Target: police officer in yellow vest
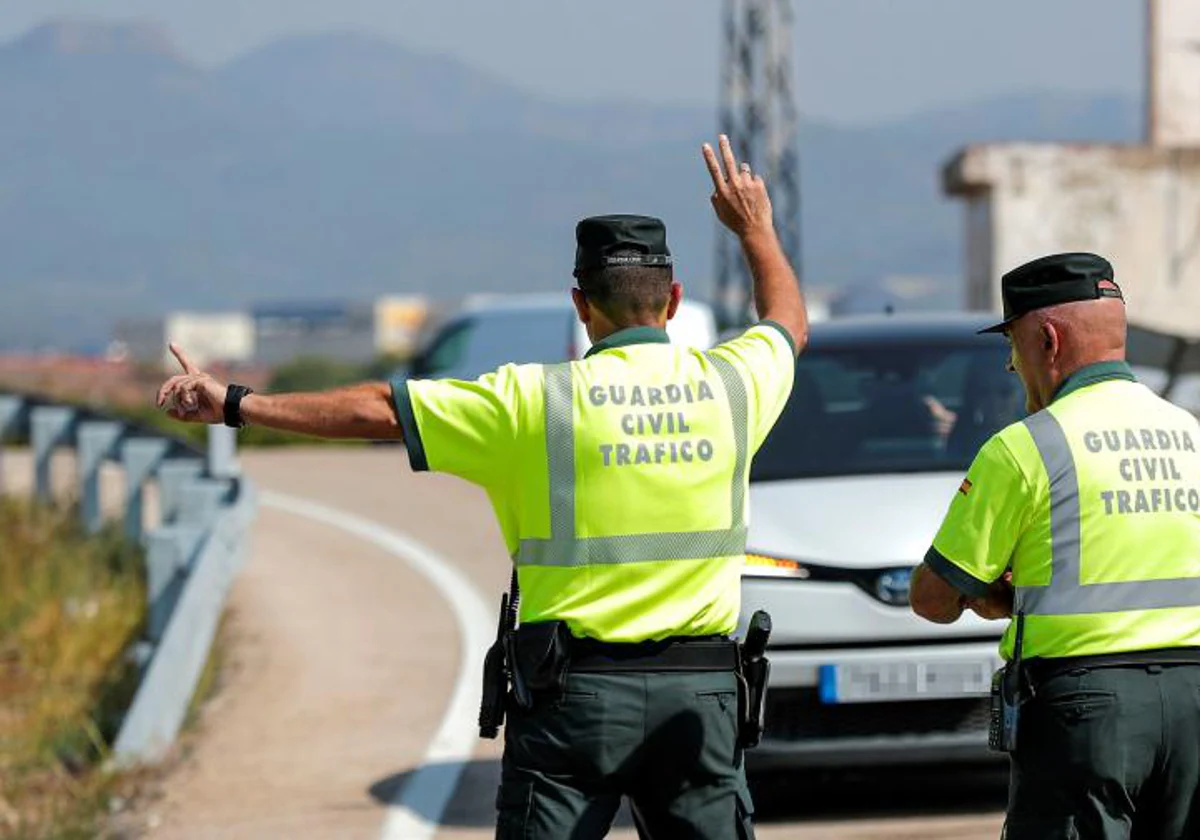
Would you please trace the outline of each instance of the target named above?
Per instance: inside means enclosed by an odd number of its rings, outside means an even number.
[[[258,395],[241,386],[224,387],[192,366],[175,347],[185,372],[164,384],[158,399],[177,419],[259,424],[334,437],[403,437],[413,469],[451,473],[483,486],[490,496],[519,580],[520,627],[510,664],[517,672],[507,718],[497,837],[535,840],[586,840],[606,835],[623,795],[631,798],[640,827],[655,838],[752,838],[752,809],[738,745],[737,647],[728,639],[738,620],[747,522],[747,486],[750,461],[789,398],[796,355],[807,340],[807,321],[796,279],[774,233],[770,201],[762,178],[737,161],[724,136],[718,152],[704,145],[717,215],[739,238],[752,275],[760,324],[708,352],[671,345],[664,327],[682,299],[661,221],[639,215],[586,218],[577,227],[574,304],[594,344],[583,361],[545,365],[508,365],[473,382],[445,380],[370,384],[318,394]]]
[[[1200,837],[1200,423],[1137,382],[1125,361],[1125,306],[1108,261],[1089,253],[1050,255],[1019,267],[1002,277],[1005,321],[988,331],[1002,331],[1013,346],[1010,365],[1025,383],[1029,417],[1000,431],[982,446],[912,584],[911,603],[917,614],[939,623],[953,622],[968,608],[987,618],[1013,617],[1001,645],[1009,664],[994,685],[994,746],[1011,753],[1012,775],[1005,838],[1024,840]]]

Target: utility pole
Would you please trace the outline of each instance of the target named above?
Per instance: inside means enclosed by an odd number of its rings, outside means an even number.
[[[724,48],[719,119],[721,131],[729,136],[738,157],[749,162],[766,179],[774,208],[776,228],[784,249],[799,275],[800,271],[800,202],[797,134],[798,118],[793,86],[793,9],[791,0],[724,0],[723,44]],[[716,312],[722,328],[744,326],[756,319],[751,306],[751,279],[734,238],[718,225],[716,257]]]

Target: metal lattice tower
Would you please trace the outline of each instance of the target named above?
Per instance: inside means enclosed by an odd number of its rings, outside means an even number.
[[[797,146],[797,113],[793,88],[793,10],[791,0],[724,0],[724,55],[719,119],[721,131],[729,136],[739,160],[746,160],[766,179],[774,209],[776,228],[785,251],[799,274],[800,240],[799,160]],[[716,269],[716,309],[723,327],[741,326],[754,321],[750,295],[752,280],[734,238],[719,226],[717,238]]]

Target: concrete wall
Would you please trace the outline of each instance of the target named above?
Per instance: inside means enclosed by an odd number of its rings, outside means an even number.
[[[162,353],[166,343],[166,324],[163,318],[149,318],[145,319],[129,319],[120,321],[114,326],[113,337],[117,345],[115,349],[124,353],[133,360],[139,362],[158,362],[162,357]]]
[[[968,305],[977,309],[1000,310],[999,279],[1003,272],[1032,258],[1057,251],[1088,250],[1109,257],[1127,299],[1131,320],[1159,331],[1200,335],[1200,149],[1038,144],[995,144],[969,147],[949,163],[944,172],[944,189],[967,200]]]
[[[255,333],[253,320],[245,313],[209,313],[179,312],[169,315],[165,320],[165,336],[167,342],[175,342],[185,349],[192,360],[201,367],[211,362],[226,362],[239,363],[251,361],[254,353]],[[160,352],[164,365],[169,368],[178,365],[164,346]]]
[[[405,354],[413,352],[419,335],[428,315],[428,304],[424,298],[417,296],[384,297],[376,301],[374,309],[374,329],[375,351],[380,354],[386,353]]]
[[[210,313],[176,312],[162,318],[152,318],[120,321],[114,328],[114,339],[130,358],[140,362],[161,363],[166,370],[177,368],[177,363],[167,349],[168,343],[175,342],[185,349],[192,360],[202,367],[212,362],[246,362],[252,358],[254,349],[254,325],[249,316],[241,313]]]
[[[1162,147],[1200,146],[1200,3],[1195,0],[1148,0],[1148,25],[1148,140],[1151,145]]]

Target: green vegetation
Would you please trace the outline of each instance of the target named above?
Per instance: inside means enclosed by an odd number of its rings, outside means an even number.
[[[72,840],[107,836],[104,822],[110,799],[128,796],[133,779],[101,768],[136,686],[137,671],[126,655],[143,622],[145,607],[143,560],[140,551],[123,540],[116,528],[91,538],[80,532],[73,510],[40,506],[0,497],[0,699],[0,837],[9,840]]]

